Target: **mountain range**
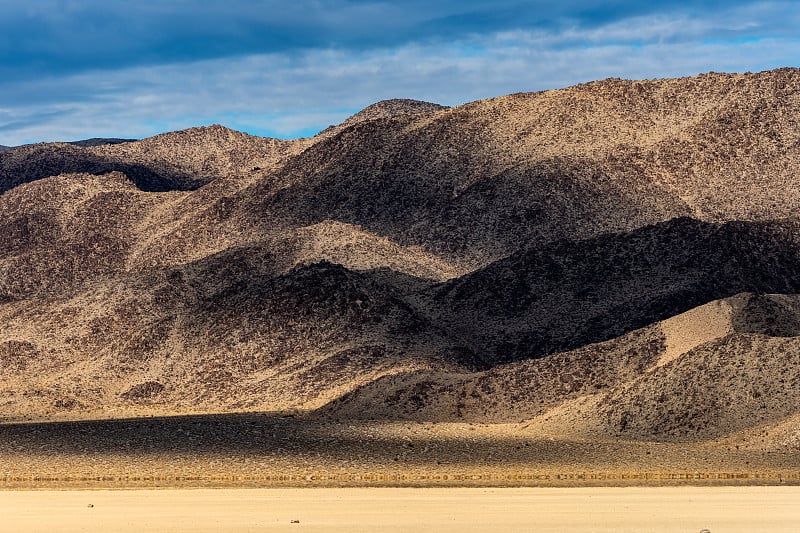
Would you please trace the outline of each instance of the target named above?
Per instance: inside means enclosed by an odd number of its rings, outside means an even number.
[[[218,126],[194,128],[135,141],[122,139],[26,145],[0,152],[0,415],[6,420],[257,411],[294,412],[314,419],[512,422],[561,438],[741,442],[767,431],[775,448],[800,447],[800,160],[800,69],[782,69],[754,74],[707,74],[689,78],[634,81],[610,79],[552,91],[514,94],[451,108],[412,100],[382,101],[309,139],[281,140],[257,137]]]

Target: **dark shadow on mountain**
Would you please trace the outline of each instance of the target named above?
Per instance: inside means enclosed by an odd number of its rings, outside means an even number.
[[[176,173],[165,172],[162,168],[157,171],[143,164],[111,161],[87,152],[78,146],[64,145],[36,145],[22,148],[31,152],[21,156],[16,149],[0,154],[0,194],[12,189],[22,184],[61,174],[78,173],[101,175],[116,171],[124,173],[140,190],[147,192],[163,192],[181,190],[195,190],[210,181]]]
[[[458,279],[452,280],[429,292],[431,306],[443,318],[441,325],[451,338],[461,338],[494,364],[538,357],[613,338],[711,301],[743,292],[792,294],[800,291],[800,230],[796,222],[736,222],[716,224],[680,218],[625,233],[609,234],[582,241],[566,240],[518,253]]]
[[[361,465],[376,463],[387,465],[400,464],[416,465],[473,463],[479,461],[487,467],[493,464],[532,462],[540,464],[557,461],[564,451],[565,442],[533,441],[529,438],[487,437],[468,432],[446,437],[434,435],[428,437],[400,435],[392,436],[393,432],[376,430],[371,433],[362,421],[356,430],[349,421],[321,421],[277,413],[182,416],[42,423],[13,423],[0,425],[0,453],[13,453],[22,449],[44,456],[56,455],[62,458],[110,455],[145,459],[152,456],[181,457],[225,456],[234,460],[242,456],[273,457],[282,461],[301,460],[309,458],[321,459],[335,466],[336,462],[358,460]],[[594,448],[577,444],[570,451],[571,460],[580,461]]]
[[[90,138],[76,141],[72,141],[68,143],[76,146],[85,147],[94,147],[98,146],[122,144],[136,141],[137,139],[109,138]]]

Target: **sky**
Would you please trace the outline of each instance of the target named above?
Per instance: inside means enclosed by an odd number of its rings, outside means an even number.
[[[412,0],[396,2],[365,0],[26,0],[0,0],[0,145],[100,137],[140,138],[167,131],[217,123],[252,134],[284,138],[309,136],[375,102],[389,98],[411,98],[451,105],[517,92],[557,88],[609,77],[636,79],[687,76],[707,72],[752,72],[800,65],[800,1],[612,0],[600,3],[581,0],[520,1],[516,0]]]

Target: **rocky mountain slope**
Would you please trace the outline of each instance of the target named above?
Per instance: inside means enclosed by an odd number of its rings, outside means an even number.
[[[426,420],[525,421],[543,434],[570,427],[570,438],[746,440],[754,428],[772,424],[789,436],[799,415],[795,396],[800,248],[798,161],[800,157],[800,70],[785,69],[755,74],[709,74],[693,78],[640,81],[606,80],[554,91],[511,95],[451,108],[406,99],[381,102],[311,139],[287,141],[254,137],[218,126],[196,128],[132,142],[29,145],[0,153],[0,415],[9,418],[264,410],[316,410],[316,416]]]
[[[575,350],[500,366],[478,373],[450,373],[438,371],[417,371],[387,377],[351,392],[325,408],[326,415],[354,418],[402,419],[432,421],[526,421],[544,433],[577,438],[606,438],[696,440],[721,436],[747,428],[779,423],[796,414],[798,401],[800,330],[800,296],[745,293],[714,301],[608,341],[587,345]]]
[[[21,184],[60,174],[81,173],[100,175],[116,171],[122,172],[143,191],[156,192],[175,190],[193,190],[216,179],[255,172],[271,167],[285,155],[292,152],[290,147],[301,143],[254,137],[216,125],[163,134],[139,141],[108,142],[104,140],[91,140],[74,143],[43,143],[23,146],[6,152],[0,160],[0,191],[5,191]]]
[[[359,123],[407,115],[432,113],[438,111],[448,109],[448,107],[433,103],[410,99],[391,99],[381,101],[368,106],[354,115],[350,117],[340,124],[330,126],[318,134],[317,139],[322,139],[331,137],[352,126]]]
[[[604,235],[581,241],[564,240],[524,250],[437,288],[430,294],[439,322],[485,357],[489,367],[499,362],[536,357],[615,337],[626,332],[669,317],[709,301],[745,291],[792,293],[800,291],[800,226],[797,221],[706,223],[687,218],[679,218],[628,232]]]

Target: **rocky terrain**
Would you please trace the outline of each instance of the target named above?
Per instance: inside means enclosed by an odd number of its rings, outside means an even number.
[[[317,139],[322,139],[334,136],[341,131],[359,123],[380,119],[390,118],[398,116],[429,113],[447,109],[447,107],[437,104],[428,102],[409,99],[392,99],[378,102],[367,107],[350,117],[340,124],[330,126],[318,134]]]
[[[420,424],[511,424],[520,434],[582,442],[651,442],[787,453],[800,449],[800,218],[800,126],[800,69],[783,69],[755,74],[708,74],[693,78],[633,81],[611,79],[553,91],[509,95],[452,108],[410,100],[381,101],[313,138],[287,141],[255,137],[219,126],[195,128],[136,141],[119,139],[30,145],[2,151],[0,161],[0,418],[7,422],[207,413],[288,412],[312,424],[341,420]]]
[[[402,419],[431,422],[461,419],[474,422],[518,422],[540,434],[583,439],[616,437],[628,440],[691,442],[722,437],[757,426],[766,434],[785,438],[800,434],[795,427],[800,379],[798,356],[800,352],[800,297],[746,293],[715,301],[616,338],[547,357],[496,366],[489,370],[470,374],[424,371],[387,377],[351,393],[326,407],[326,415],[350,418]]]

